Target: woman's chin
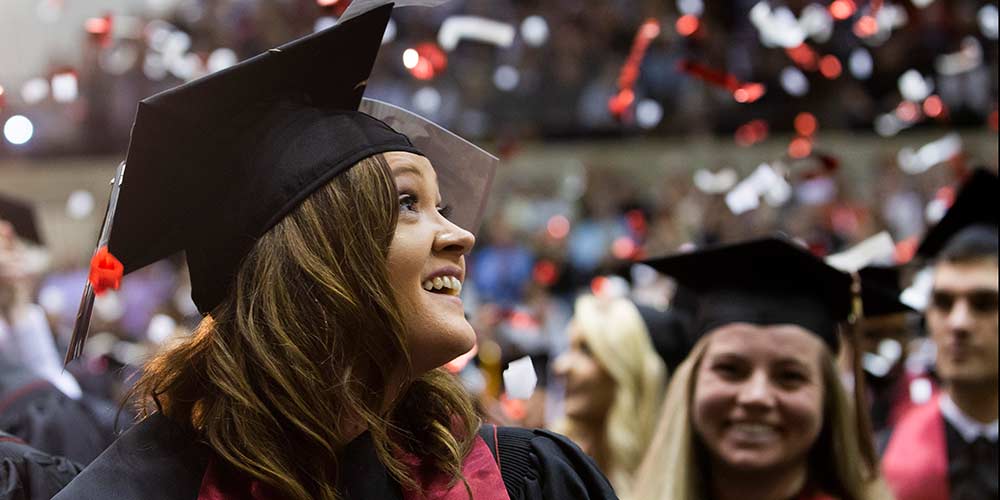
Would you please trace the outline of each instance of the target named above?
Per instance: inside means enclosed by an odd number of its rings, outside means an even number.
[[[457,325],[435,335],[433,339],[422,342],[418,340],[415,345],[411,346],[411,356],[414,372],[418,375],[442,366],[464,354],[468,353],[475,345],[476,339],[475,333],[471,326],[463,320],[464,326]]]

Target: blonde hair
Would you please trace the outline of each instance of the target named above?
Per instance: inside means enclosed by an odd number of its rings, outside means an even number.
[[[701,446],[691,423],[691,406],[698,369],[710,343],[711,335],[707,335],[700,340],[672,376],[663,407],[663,413],[652,442],[640,468],[634,498],[644,500],[706,500],[708,471],[704,469]],[[821,363],[824,387],[824,405],[823,428],[809,455],[809,478],[826,493],[834,495],[842,500],[888,500],[892,498],[880,476],[862,459],[863,453],[855,436],[856,422],[852,403],[841,383],[833,356],[825,348]]]
[[[132,394],[139,398],[140,414],[148,414],[153,404],[166,416],[192,430],[226,466],[272,487],[282,498],[335,500],[340,449],[357,433],[349,424],[363,426],[371,435],[378,457],[396,481],[413,490],[420,487],[398,455],[401,451],[420,457],[425,468],[462,482],[461,466],[474,441],[479,420],[470,397],[453,377],[438,369],[408,381],[397,381],[398,368],[409,368],[405,324],[388,279],[387,258],[398,216],[397,195],[389,167],[380,154],[364,160],[319,189],[257,241],[238,272],[230,295],[201,322],[194,334],[156,356],[146,366]]]
[[[591,295],[585,295],[576,299],[573,322],[584,338],[593,356],[614,380],[616,388],[612,405],[608,410],[603,439],[608,451],[607,463],[602,465],[619,495],[625,498],[633,481],[634,475],[650,441],[657,422],[667,376],[665,365],[654,349],[644,322],[636,306],[627,299],[601,299]],[[554,427],[572,439],[579,434],[581,426],[571,418],[566,417]]]

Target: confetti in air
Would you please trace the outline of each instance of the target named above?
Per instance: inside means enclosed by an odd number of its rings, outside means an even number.
[[[621,120],[625,118],[627,112],[635,101],[634,87],[639,75],[640,65],[649,45],[660,33],[660,23],[651,17],[640,25],[633,42],[630,53],[618,76],[618,91],[609,101],[608,106],[611,113],[615,118]]]
[[[723,72],[691,60],[682,60],[679,64],[680,71],[687,73],[714,86],[725,89],[731,93],[736,101],[742,103],[751,103],[760,99],[766,92],[766,88],[762,83],[746,82],[741,82],[735,75]]]

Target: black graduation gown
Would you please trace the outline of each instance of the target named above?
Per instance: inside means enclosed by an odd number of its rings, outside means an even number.
[[[211,452],[178,426],[159,414],[154,414],[127,431],[54,499],[61,500],[196,500]],[[565,437],[547,431],[509,428],[498,428],[498,437],[501,474],[512,500],[527,499],[565,499],[580,500],[617,498],[608,482],[589,457]],[[378,459],[367,432],[350,443],[344,451],[350,459],[341,461],[339,489],[345,499],[403,499],[401,490]],[[492,427],[487,437],[492,444]]]
[[[23,443],[19,438],[0,432],[0,500],[48,500],[72,480],[82,470],[80,466],[64,458],[45,454]]]
[[[948,473],[949,487],[951,500],[968,500],[995,499],[1000,497],[998,490],[998,443],[992,443],[981,437],[978,442],[970,443],[966,442],[960,433],[945,418],[945,433],[948,457]]]
[[[32,447],[50,454],[63,456],[81,464],[87,464],[101,453],[114,439],[114,423],[116,409],[113,404],[85,395],[79,400],[75,400],[66,395],[49,382],[21,368],[0,361],[0,430],[16,436]]]

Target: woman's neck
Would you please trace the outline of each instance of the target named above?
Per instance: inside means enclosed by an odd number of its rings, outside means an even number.
[[[808,474],[807,465],[803,462],[771,471],[755,471],[735,470],[719,463],[713,464],[710,487],[712,493],[711,497],[715,500],[785,500],[792,499],[804,489]]]
[[[608,457],[607,446],[605,436],[605,427],[603,423],[595,421],[591,422],[578,421],[574,424],[575,428],[571,439],[580,447],[582,451],[593,459],[601,470],[607,471],[608,461]]]

